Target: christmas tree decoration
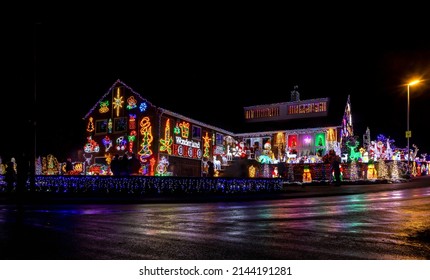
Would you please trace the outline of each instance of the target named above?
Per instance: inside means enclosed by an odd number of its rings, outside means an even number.
[[[395,160],[391,162],[391,178],[392,180],[396,180],[400,179],[399,169],[398,165],[398,161]]]
[[[94,126],[94,122],[92,117],[90,117],[88,123],[87,127],[87,131],[91,133],[92,132],[93,132],[95,128]]]
[[[384,160],[379,160],[378,163],[378,178],[381,179],[389,179],[388,168]]]

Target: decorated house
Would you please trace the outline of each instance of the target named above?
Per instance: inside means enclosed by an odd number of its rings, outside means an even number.
[[[87,174],[108,175],[112,174],[109,164],[116,153],[121,157],[129,157],[133,154],[137,156],[141,164],[140,175],[153,176],[157,175],[200,176],[204,173],[204,163],[209,159],[219,160],[216,157],[225,154],[225,136],[232,137],[233,133],[192,119],[154,105],[120,80],[117,80],[84,117],[86,125],[86,136],[87,142],[84,146],[84,154]]]
[[[291,101],[279,103],[259,105],[244,107],[245,125],[241,128],[243,132],[236,131],[235,137],[243,140],[251,149],[251,158],[267,163],[287,162],[292,163],[307,162],[311,163],[320,161],[323,156],[327,154],[329,150],[334,150],[337,155],[341,155],[342,140],[354,135],[352,123],[350,100],[349,95],[344,110],[333,110],[341,108],[339,106],[332,108],[330,98],[324,98],[301,100],[296,86],[291,93]]]

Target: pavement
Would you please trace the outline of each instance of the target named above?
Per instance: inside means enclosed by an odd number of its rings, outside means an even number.
[[[95,203],[105,204],[116,203],[187,203],[235,201],[246,201],[276,199],[285,199],[309,197],[318,197],[342,195],[349,195],[414,188],[426,187],[430,186],[430,176],[422,176],[394,182],[384,181],[347,182],[343,182],[342,186],[337,186],[325,183],[317,183],[289,184],[285,183],[282,191],[274,193],[245,193],[223,194],[187,194],[175,195],[119,196],[98,196],[89,194],[76,196],[70,195],[49,194],[35,193],[25,193],[20,196],[13,194],[0,193],[0,203],[4,204],[13,203],[53,203],[57,204],[70,203],[80,204]]]

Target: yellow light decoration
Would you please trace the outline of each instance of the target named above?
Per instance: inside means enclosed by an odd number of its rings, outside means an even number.
[[[206,158],[210,157],[210,142],[211,138],[208,136],[208,132],[205,133],[207,134],[203,137],[204,143],[204,148],[205,146],[204,153],[203,157],[208,157]]]
[[[375,168],[374,164],[368,164],[367,175],[367,179],[377,179],[377,172]]]
[[[94,124],[93,117],[90,117],[89,120],[87,127],[87,131],[89,132],[93,132],[95,128],[94,129]]]
[[[255,178],[256,174],[256,169],[255,167],[251,165],[248,169],[249,171],[249,177],[251,178]]]
[[[312,182],[312,179],[309,167],[305,166],[304,169],[303,178],[303,182],[308,182],[306,183]]]
[[[108,154],[105,154],[105,155],[106,162],[109,166],[112,160],[112,155],[110,153],[106,153]]]
[[[184,120],[183,122],[179,124],[179,126],[181,129],[181,133],[183,138],[188,138],[189,134],[189,129],[190,123],[186,123]]]
[[[143,159],[149,157],[153,153],[150,147],[153,140],[153,137],[151,129],[151,123],[149,117],[145,117],[141,119],[140,125],[141,127],[140,132],[142,136],[142,142],[141,146],[142,148],[138,153]]]
[[[99,112],[102,113],[107,113],[109,110],[109,101],[107,100],[105,101],[101,101],[100,104]]]
[[[171,148],[173,141],[173,139],[170,134],[170,119],[167,119],[165,127],[164,139],[160,139],[160,152],[164,152],[165,151],[170,155],[172,152],[172,148]]]
[[[116,109],[116,114],[118,118],[119,115],[119,111],[123,106],[124,101],[122,100],[123,98],[123,96],[120,96],[120,88],[117,88],[117,96],[118,97],[114,98],[114,109]]]

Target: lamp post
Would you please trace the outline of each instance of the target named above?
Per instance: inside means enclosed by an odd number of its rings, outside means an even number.
[[[407,143],[407,151],[408,155],[407,166],[407,175],[410,175],[410,145],[411,131],[409,130],[409,126],[410,120],[409,122],[410,106],[410,86],[414,85],[420,82],[420,80],[415,80],[407,84],[407,129],[406,133]]]

